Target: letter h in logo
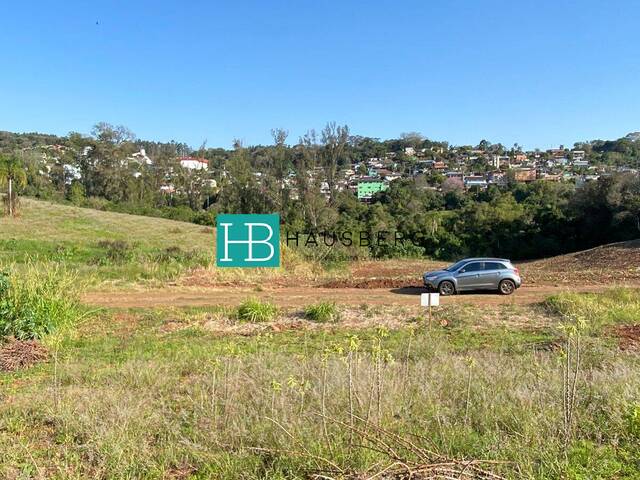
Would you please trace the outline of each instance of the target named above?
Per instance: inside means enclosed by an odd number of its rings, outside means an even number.
[[[280,248],[279,237],[280,233],[279,214],[223,214],[217,216],[216,264],[220,267],[278,267],[280,260]]]

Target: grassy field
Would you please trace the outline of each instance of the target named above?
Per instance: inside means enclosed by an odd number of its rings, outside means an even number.
[[[256,269],[217,269],[214,264],[215,228],[164,219],[93,210],[22,198],[21,216],[15,219],[0,216],[0,269],[4,265],[41,265],[45,268],[60,266],[75,269],[84,284],[119,287],[160,285],[182,278],[184,282],[197,285],[220,284],[254,284],[259,281],[292,283],[311,282],[321,278],[332,280],[343,273],[303,259],[291,249],[282,248],[282,268]]]
[[[423,319],[402,314],[386,327],[348,327],[348,318],[358,315],[379,319],[395,315],[392,310],[340,311],[340,319],[318,324],[303,311],[279,311],[263,318],[262,329],[236,336],[234,326],[246,323],[241,308],[201,308],[103,311],[64,336],[55,359],[31,369],[1,377],[2,401],[0,408],[0,478],[310,478],[355,478],[357,472],[377,472],[399,461],[418,469],[426,463],[480,460],[491,461],[469,467],[460,478],[486,478],[467,476],[480,468],[508,478],[640,478],[640,358],[634,349],[621,350],[614,329],[635,319],[640,303],[638,290],[591,295],[560,295],[536,307],[500,306],[494,313],[495,321],[489,323],[467,307],[457,306],[437,311],[431,329]],[[617,306],[606,318],[591,313],[601,304]],[[532,325],[522,325],[522,318],[537,319]]]
[[[418,306],[367,303],[367,290],[347,304],[314,297],[314,286],[329,279],[362,278],[385,271],[388,280],[411,275],[416,261],[359,262],[341,270],[326,270],[284,250],[284,268],[266,271],[221,270],[210,265],[214,242],[212,229],[178,222],[95,211],[25,200],[22,218],[0,220],[0,478],[5,479],[364,479],[501,479],[640,479],[640,289],[618,288],[596,293],[560,293],[538,303],[504,302],[479,306],[461,299],[438,308],[429,322]],[[302,301],[278,306],[256,297],[225,306],[98,309],[79,303],[80,294],[88,288],[115,284],[117,294],[152,283],[185,282],[192,285],[249,284],[259,278],[252,291],[258,294],[264,285],[278,295],[277,282],[310,284]],[[9,369],[34,359],[39,361],[29,368]]]
[[[98,281],[129,282],[172,278],[190,268],[209,265],[213,254],[214,236],[212,228],[168,220],[92,210],[27,199],[22,199],[21,217],[17,218],[0,217],[0,265],[14,263],[61,264],[69,268],[75,268],[83,278]]]

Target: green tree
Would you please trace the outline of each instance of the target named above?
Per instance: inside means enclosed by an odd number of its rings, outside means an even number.
[[[74,205],[79,206],[84,202],[85,198],[85,190],[83,185],[79,181],[75,180],[71,183],[68,193],[68,198]]]
[[[16,189],[25,186],[27,181],[26,172],[16,154],[9,156],[0,156],[0,184],[6,184],[8,188],[8,194],[5,200],[9,216],[16,216],[18,207],[18,197]]]
[[[234,151],[226,165],[226,177],[221,187],[220,199],[221,211],[228,213],[266,213],[272,211],[272,206],[264,192],[252,169],[247,150],[238,139],[234,143]]]
[[[340,126],[333,122],[329,122],[321,132],[321,139],[322,145],[321,154],[325,175],[325,179],[329,188],[329,202],[333,203],[336,191],[336,184],[337,180],[336,176],[339,166],[346,163],[346,157],[345,153],[349,140],[349,130],[348,125]]]

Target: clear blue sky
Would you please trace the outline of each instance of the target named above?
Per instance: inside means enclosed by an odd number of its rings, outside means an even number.
[[[229,146],[235,136],[250,144],[270,142],[270,128],[288,128],[292,141],[309,128],[320,129],[328,120],[349,124],[353,133],[382,138],[397,137],[401,132],[418,131],[432,139],[447,140],[455,144],[476,144],[481,140],[545,148],[593,138],[617,138],[640,128],[640,2],[636,1],[379,1],[167,1],[4,1],[0,34],[0,131],[88,132],[98,120],[127,126],[143,139],[185,141],[196,148],[205,138],[210,146]]]

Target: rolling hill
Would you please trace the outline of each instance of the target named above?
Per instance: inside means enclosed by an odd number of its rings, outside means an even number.
[[[208,264],[214,252],[214,229],[184,222],[88,209],[23,198],[20,218],[0,217],[0,265],[12,263],[55,262],[78,270],[82,274],[96,275],[100,279],[132,281],[171,277],[189,267]]]
[[[83,244],[104,240],[120,240],[137,243],[149,247],[169,247],[178,245],[185,249],[210,250],[212,245],[212,229],[188,223],[158,218],[103,211],[23,198],[21,202],[21,217],[14,219],[0,216],[0,240],[14,239],[37,240],[43,242],[72,242]]]

